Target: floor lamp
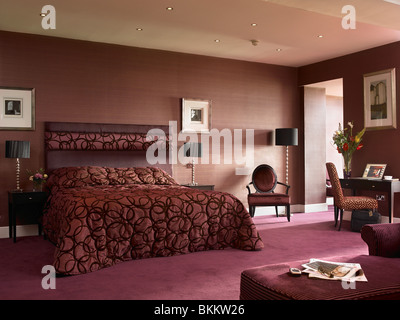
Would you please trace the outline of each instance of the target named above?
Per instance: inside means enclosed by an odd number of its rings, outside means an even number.
[[[195,181],[195,162],[194,158],[196,157],[198,158],[202,156],[202,143],[188,142],[184,144],[184,156],[187,157],[191,157],[192,159],[192,180],[191,185],[198,185]]]
[[[19,159],[22,158],[30,158],[30,142],[28,141],[6,141],[5,156],[7,158],[16,158],[16,184],[17,186],[16,191],[23,191],[20,187],[20,163]]]
[[[286,183],[287,185],[289,181],[288,177],[289,167],[289,151],[288,147],[291,146],[297,146],[298,144],[298,129],[296,128],[277,128],[275,131],[275,145],[287,146],[286,147]]]

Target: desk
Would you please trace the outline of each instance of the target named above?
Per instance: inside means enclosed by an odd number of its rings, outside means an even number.
[[[375,193],[377,197],[381,194],[378,193],[386,193],[388,198],[383,201],[387,201],[389,221],[389,223],[392,223],[394,215],[394,193],[400,192],[400,181],[384,180],[380,180],[360,178],[352,178],[348,179],[340,179],[340,182],[343,189],[351,189],[354,196],[357,190],[367,190]],[[384,213],[380,212],[382,215],[386,215]]]

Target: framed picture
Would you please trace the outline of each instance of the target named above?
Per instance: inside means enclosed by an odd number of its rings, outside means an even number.
[[[363,178],[374,179],[382,179],[383,176],[387,165],[385,164],[367,164],[363,174]]]
[[[364,125],[366,129],[387,129],[396,128],[397,125],[396,120],[396,91],[395,68],[392,68],[378,72],[366,74],[364,76]]]
[[[211,100],[190,99],[182,98],[182,132],[210,133],[211,128]]]
[[[32,88],[16,88],[0,87],[0,101],[1,105],[0,110],[0,130],[35,130],[35,90]]]

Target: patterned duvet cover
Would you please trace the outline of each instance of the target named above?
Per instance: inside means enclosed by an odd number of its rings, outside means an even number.
[[[43,218],[43,229],[46,235],[56,246],[54,258],[54,265],[58,274],[74,275],[95,271],[123,261],[152,257],[169,256],[199,251],[221,249],[229,247],[245,250],[259,250],[263,248],[263,243],[248,212],[237,198],[225,192],[199,190],[181,186],[175,182],[173,178],[161,169],[154,168],[71,167],[54,170],[48,181],[50,195]]]

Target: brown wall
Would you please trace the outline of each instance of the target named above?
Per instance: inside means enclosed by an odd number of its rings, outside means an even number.
[[[17,87],[34,87],[36,91],[36,131],[0,131],[0,226],[8,225],[7,202],[7,190],[15,188],[15,160],[4,158],[5,140],[31,140],[31,158],[22,160],[22,188],[31,188],[24,173],[27,168],[33,170],[44,166],[43,125],[45,121],[94,122],[103,123],[166,124],[171,120],[177,121],[180,129],[180,98],[212,99],[212,125],[218,129],[255,129],[255,164],[268,163],[275,167],[279,176],[284,180],[285,164],[285,152],[283,147],[274,146],[272,133],[276,127],[299,127],[299,147],[291,147],[289,171],[293,204],[301,203],[304,191],[302,185],[301,135],[302,113],[299,106],[299,94],[297,88],[297,69],[270,65],[145,49],[5,32],[0,32],[0,86]],[[215,184],[216,189],[231,192],[247,204],[245,186],[249,181],[249,177],[235,175],[235,165],[200,165],[196,166],[196,182]],[[174,176],[180,184],[190,182],[191,170],[179,164],[174,167]]]
[[[363,75],[368,73],[375,72],[391,68],[396,68],[396,78],[399,82],[400,60],[400,42],[396,42],[391,44],[368,50],[306,66],[299,68],[299,85],[304,85],[339,78],[343,78],[343,92],[344,122],[353,121],[357,132],[363,128],[364,124],[363,79]],[[389,129],[387,130],[381,130],[367,131],[364,136],[364,147],[353,155],[352,168],[352,174],[356,176],[361,176],[364,168],[367,163],[388,163],[387,174],[396,177],[400,177],[400,129]],[[399,118],[400,86],[397,85],[396,95],[397,97],[397,128],[399,128]]]

